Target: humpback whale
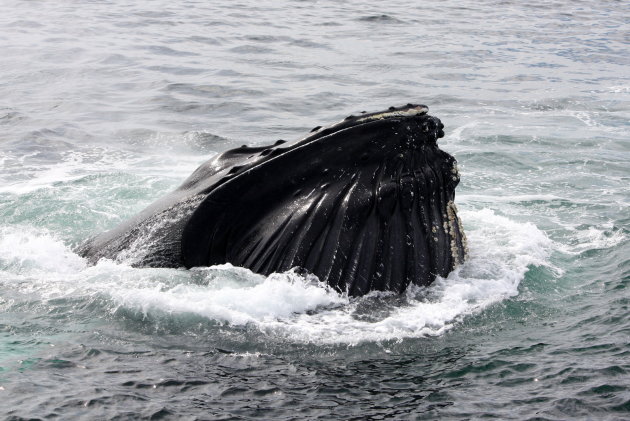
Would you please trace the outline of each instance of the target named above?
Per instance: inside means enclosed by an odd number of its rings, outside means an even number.
[[[429,286],[437,276],[445,277],[467,257],[466,237],[454,203],[455,189],[460,180],[455,158],[437,147],[437,140],[445,135],[440,119],[429,115],[426,105],[408,104],[378,112],[356,114],[328,127],[316,127],[307,136],[292,142],[278,141],[272,145],[232,149],[220,154],[201,165],[175,190],[119,226],[90,238],[79,247],[79,254],[95,264],[99,259],[130,260],[136,266],[192,268],[227,263],[248,268],[257,273],[266,274],[298,268],[312,274],[338,291],[358,297],[374,290],[402,292],[411,284]]]

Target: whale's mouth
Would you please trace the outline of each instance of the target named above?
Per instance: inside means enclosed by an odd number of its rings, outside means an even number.
[[[443,136],[443,126],[438,118],[428,115],[426,106],[409,104],[369,114],[363,113],[322,129],[318,128],[308,136],[295,142],[274,146],[253,155],[252,163],[243,165],[221,184],[215,183],[190,217],[182,233],[181,248],[182,262],[186,267],[211,266],[228,262],[264,274],[280,272],[299,267],[335,289],[357,297],[373,290],[402,292],[410,284],[429,285],[439,276],[446,277],[465,257],[466,240],[454,204],[454,190],[459,181],[453,157],[438,148],[437,139]]]
[[[250,148],[243,147],[227,151],[201,166],[175,191],[128,222],[85,243],[80,254],[94,262],[101,258],[125,259],[130,254],[141,253],[139,264],[145,266],[185,267],[210,266],[228,262],[262,274],[285,271],[298,266],[333,288],[357,297],[374,290],[403,292],[410,284],[429,285],[439,276],[446,277],[466,256],[466,239],[454,205],[455,189],[459,180],[454,158],[437,147],[437,139],[443,136],[443,125],[437,117],[429,116],[427,106],[408,104],[372,113],[361,113],[315,132],[297,141]]]

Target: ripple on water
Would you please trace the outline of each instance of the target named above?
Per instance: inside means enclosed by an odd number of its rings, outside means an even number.
[[[449,0],[417,7],[407,2],[292,2],[290,6],[269,2],[126,2],[114,1],[69,6],[61,2],[14,2],[3,10],[0,88],[4,104],[0,117],[0,415],[17,418],[118,418],[407,419],[625,419],[630,411],[628,285],[630,274],[627,207],[628,159],[627,11],[623,2],[472,2]],[[447,134],[439,145],[459,159],[462,180],[457,196],[471,244],[472,259],[458,272],[430,288],[399,297],[376,295],[355,301],[290,274],[262,277],[230,267],[191,271],[133,268],[124,262],[104,262],[88,267],[70,247],[125,218],[171,189],[214,153],[233,147],[297,138],[312,128],[355,113],[409,102],[425,103],[445,122]]]

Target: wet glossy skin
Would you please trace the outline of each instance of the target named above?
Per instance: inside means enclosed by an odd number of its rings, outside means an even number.
[[[298,267],[318,276],[321,281],[352,295],[362,295],[372,290],[404,291],[410,283],[429,285],[437,275],[446,276],[466,256],[466,241],[454,204],[454,190],[459,181],[455,159],[437,147],[437,139],[444,136],[440,120],[428,115],[426,106],[409,104],[375,113],[362,113],[325,128],[318,127],[303,139],[288,143],[280,141],[271,146],[230,150],[201,165],[179,188],[115,229],[94,237],[82,246],[81,253],[93,262],[101,258],[130,259],[138,266],[179,267],[207,266],[227,262],[265,274]]]

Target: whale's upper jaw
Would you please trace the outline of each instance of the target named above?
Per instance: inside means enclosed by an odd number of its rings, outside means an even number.
[[[400,121],[408,119],[421,118],[435,120],[436,132],[436,140],[444,135],[442,131],[443,125],[435,118],[428,115],[428,107],[425,105],[412,103],[399,107],[391,107],[386,110],[370,113],[363,112],[358,115],[350,115],[343,120],[329,126],[323,127],[319,126],[313,129],[309,135],[298,142],[310,141],[362,126],[371,123],[393,121]]]
[[[370,113],[363,113],[359,116],[350,116],[343,121],[346,121],[350,119],[355,121],[358,124],[376,120],[401,117],[410,117],[428,114],[428,108],[426,105],[418,104],[416,105],[412,104],[408,104],[401,107],[391,107],[385,111]]]

